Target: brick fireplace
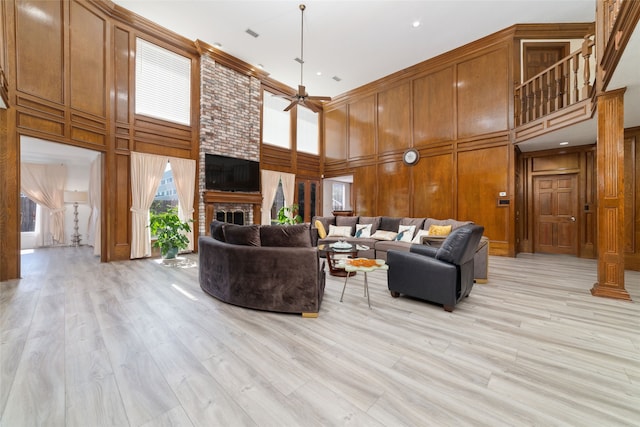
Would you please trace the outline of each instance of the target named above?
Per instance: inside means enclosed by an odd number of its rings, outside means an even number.
[[[208,234],[210,221],[224,214],[227,221],[229,212],[232,219],[242,217],[245,224],[260,223],[262,198],[261,193],[228,192],[207,190],[205,186],[205,153],[216,154],[256,161],[260,161],[260,126],[261,104],[261,85],[259,79],[243,74],[218,63],[210,55],[205,54],[201,55],[201,100],[200,123],[200,162],[199,191],[201,195],[200,201],[199,230],[201,234]]]

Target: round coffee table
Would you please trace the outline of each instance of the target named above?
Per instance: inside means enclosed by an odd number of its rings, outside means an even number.
[[[318,245],[318,249],[320,253],[325,255],[329,269],[329,275],[340,277],[354,276],[357,271],[345,272],[345,259],[357,257],[359,251],[369,250],[368,246],[356,244],[343,245],[338,244],[336,247],[336,243],[327,243]]]

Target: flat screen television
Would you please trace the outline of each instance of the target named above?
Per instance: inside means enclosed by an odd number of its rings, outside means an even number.
[[[205,154],[205,183],[206,189],[211,190],[239,192],[256,192],[260,191],[260,173],[259,162],[243,159],[211,154]]]

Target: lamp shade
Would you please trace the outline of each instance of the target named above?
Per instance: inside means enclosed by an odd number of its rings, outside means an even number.
[[[65,191],[64,194],[64,199],[65,203],[85,203],[87,200],[87,192],[85,191]]]

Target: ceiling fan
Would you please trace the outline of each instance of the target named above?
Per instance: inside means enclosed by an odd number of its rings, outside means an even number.
[[[309,96],[303,83],[304,45],[304,11],[306,7],[304,4],[300,4],[299,7],[301,11],[301,47],[300,64],[301,72],[300,85],[298,86],[298,90],[296,94],[291,96],[284,96],[282,97],[291,101],[284,111],[288,111],[297,105],[305,106],[317,114],[321,109],[321,103],[324,101],[330,101],[332,97],[320,96]]]

